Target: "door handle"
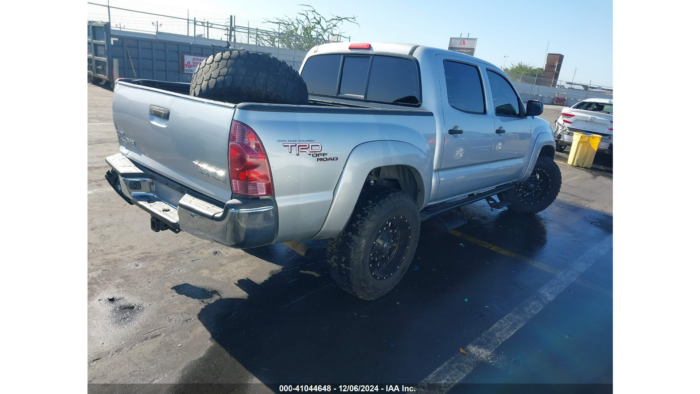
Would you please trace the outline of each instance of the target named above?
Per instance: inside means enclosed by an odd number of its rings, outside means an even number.
[[[170,110],[166,108],[154,105],[150,105],[149,110],[149,114],[154,116],[165,120],[169,120]]]
[[[498,134],[502,134],[506,132],[506,131],[501,125],[495,132]]]
[[[462,134],[463,132],[460,128],[459,126],[455,125],[455,126],[447,132],[451,135]]]

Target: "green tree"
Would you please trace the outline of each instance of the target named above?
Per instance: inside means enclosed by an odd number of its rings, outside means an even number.
[[[279,46],[283,48],[294,48],[302,50],[308,50],[322,42],[330,41],[335,36],[341,36],[345,33],[341,29],[342,24],[346,22],[359,26],[356,16],[348,17],[334,16],[326,17],[320,14],[311,5],[299,4],[303,8],[294,18],[286,16],[284,18],[264,19],[265,23],[276,25],[280,34],[270,31],[258,33],[258,41],[261,45],[274,47]]]
[[[543,68],[539,67],[535,67],[529,64],[527,64],[520,62],[514,65],[513,66],[512,62],[510,67],[505,67],[504,71],[509,75],[521,75],[535,77],[542,77],[543,72]]]

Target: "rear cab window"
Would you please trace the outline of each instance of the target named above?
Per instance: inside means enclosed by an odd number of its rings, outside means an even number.
[[[309,94],[346,99],[417,107],[421,105],[421,92],[419,70],[416,60],[407,58],[385,55],[321,55],[310,57],[304,66],[301,75],[307,84]]]

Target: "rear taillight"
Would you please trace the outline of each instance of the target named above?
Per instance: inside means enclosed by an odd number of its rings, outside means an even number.
[[[349,49],[371,49],[371,45],[368,43],[354,43],[349,46]]]
[[[263,145],[257,135],[250,127],[243,123],[237,121],[233,121],[230,133],[229,144],[229,173],[232,191],[233,193],[250,196],[267,196],[273,194],[273,190],[269,165]]]
[[[613,128],[611,127],[610,126],[609,131],[613,131]],[[610,122],[612,127],[613,121],[611,120]]]
[[[568,120],[564,119],[563,118],[563,122],[568,124],[572,124],[572,122]]]
[[[570,117],[574,117],[575,116],[574,114],[566,113],[562,113],[562,116],[570,118]]]

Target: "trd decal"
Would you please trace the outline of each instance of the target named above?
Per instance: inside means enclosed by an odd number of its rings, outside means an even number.
[[[322,147],[321,143],[283,143],[282,145],[288,148],[288,153],[293,153],[295,149],[297,157],[301,152],[305,152],[309,154],[320,152],[322,151]]]
[[[327,157],[328,153],[322,153],[322,144],[317,142],[303,143],[298,143],[286,142],[281,145],[287,148],[289,154],[295,153],[298,157],[302,153],[306,153],[320,162],[331,161],[337,161],[339,157]]]

